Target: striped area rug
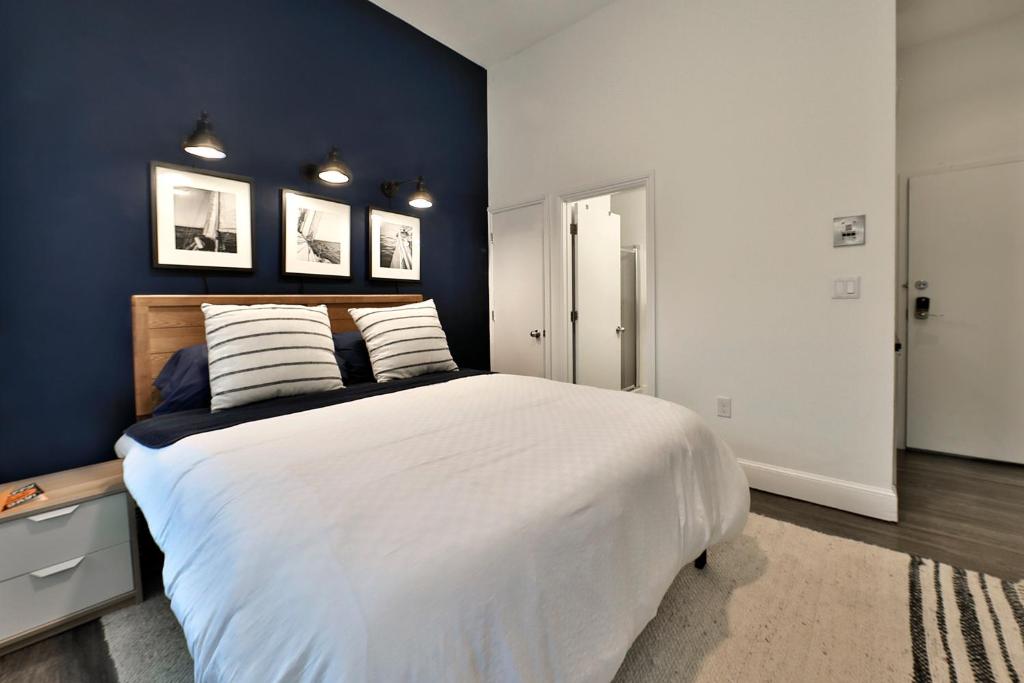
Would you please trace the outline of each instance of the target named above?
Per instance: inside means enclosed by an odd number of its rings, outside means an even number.
[[[1018,683],[1024,678],[1024,646],[1021,635],[1024,630],[1024,598],[1019,585],[922,558],[911,557],[909,564],[910,631],[913,650],[914,681],[918,683],[937,681],[1010,681]]]
[[[703,573],[690,567],[680,573],[653,620],[635,642],[617,676],[616,683],[699,681],[705,683],[760,681],[782,682],[997,682],[1024,683],[1024,585],[811,530],[752,514],[742,537],[709,552],[709,563]]]

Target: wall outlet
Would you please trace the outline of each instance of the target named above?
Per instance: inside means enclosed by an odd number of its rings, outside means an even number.
[[[732,418],[732,401],[731,397],[725,397],[719,396],[716,401],[717,411],[717,416],[725,418]]]

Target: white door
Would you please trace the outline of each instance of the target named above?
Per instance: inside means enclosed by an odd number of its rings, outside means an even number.
[[[621,389],[621,368],[620,317],[621,313],[620,274],[620,216],[611,212],[611,196],[603,196],[577,202],[576,269],[576,383],[612,389]]]
[[[543,202],[510,209],[493,212],[491,219],[490,275],[491,323],[491,367],[495,372],[545,377],[544,289]]]
[[[911,178],[909,192],[909,289],[907,447],[1024,464],[1024,161]],[[915,314],[917,297],[927,297],[928,311]]]

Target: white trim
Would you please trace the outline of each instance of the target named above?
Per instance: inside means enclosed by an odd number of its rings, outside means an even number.
[[[1024,161],[1024,156],[1015,154],[1008,156],[1002,156],[966,162],[960,162],[937,165],[900,174],[897,176],[907,181],[914,177],[933,175],[1007,164],[1016,163]]]
[[[894,486],[884,487],[872,486],[748,460],[738,459],[748,478],[751,488],[806,501],[886,521],[896,522],[898,517],[897,493]]]
[[[572,352],[572,329],[568,314],[571,309],[571,256],[568,205],[579,200],[639,188],[645,189],[646,224],[642,243],[638,245],[640,277],[638,317],[642,322],[638,327],[637,392],[657,396],[656,350],[655,207],[655,172],[651,170],[643,174],[559,193],[551,208],[553,234],[551,242],[560,244],[562,250],[560,269],[562,274],[560,308],[565,311],[560,326],[564,371],[559,379],[571,382]],[[552,291],[551,298],[558,295]]]
[[[536,198],[498,207],[494,207],[488,206],[487,210],[489,215],[497,214],[528,207],[531,206],[544,204],[546,200],[546,197],[542,196],[537,198]]]
[[[551,347],[549,330],[551,329],[550,280],[550,253],[548,212],[542,209],[542,257],[544,261],[542,287],[544,336],[542,340],[544,359],[544,377],[551,378]],[[488,309],[487,313],[489,329],[489,356],[493,362],[493,347],[494,335],[492,313],[493,309],[493,254],[492,249],[493,215],[532,206],[546,206],[548,199],[545,195],[537,198],[499,207],[488,207],[487,212],[488,285]]]
[[[654,178],[654,170],[642,174],[630,176],[625,178],[581,187],[560,193],[559,197],[563,202],[570,203],[597,196],[601,196],[644,186]]]

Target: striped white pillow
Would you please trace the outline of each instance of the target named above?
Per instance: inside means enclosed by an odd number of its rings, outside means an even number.
[[[326,306],[311,307],[279,304],[239,305],[216,305],[203,303],[209,362],[211,409],[215,411],[281,396],[319,392],[342,388],[343,384],[334,351],[333,338]]]
[[[363,337],[368,349],[374,376],[378,382],[414,377],[427,373],[459,370],[451,356],[444,331],[439,321],[433,299],[418,303],[388,308],[369,308],[349,309],[350,314]]]

